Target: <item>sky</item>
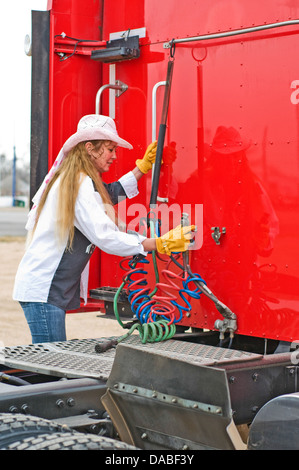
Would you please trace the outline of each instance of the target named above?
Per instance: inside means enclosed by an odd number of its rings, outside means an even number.
[[[19,166],[23,162],[29,162],[30,154],[30,114],[31,92],[31,58],[25,54],[24,45],[26,33],[31,37],[31,10],[47,10],[47,0],[1,0],[0,29],[0,130],[0,154],[5,154],[8,159],[13,159],[14,145]]]

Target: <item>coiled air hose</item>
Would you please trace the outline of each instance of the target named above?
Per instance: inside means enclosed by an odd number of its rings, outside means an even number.
[[[184,312],[191,311],[191,305],[187,297],[199,299],[202,291],[197,285],[193,290],[190,284],[196,282],[206,283],[198,274],[191,274],[184,271],[180,274],[175,273],[169,269],[169,265],[173,261],[181,267],[176,258],[181,254],[173,255],[168,259],[166,269],[161,270],[166,282],[160,282],[157,264],[156,253],[152,251],[152,259],[155,275],[156,284],[152,291],[148,285],[146,276],[148,273],[145,267],[150,262],[143,257],[124,258],[119,265],[127,272],[124,276],[122,282],[115,295],[113,304],[115,317],[122,328],[128,329],[128,332],[116,339],[97,344],[95,348],[96,352],[103,352],[129,337],[136,329],[139,334],[142,343],[164,341],[172,338],[176,332],[176,324],[182,320]],[[121,320],[118,311],[118,299],[121,292],[126,287],[128,295],[128,300],[131,306],[132,311],[136,318],[136,323],[132,322],[124,324]],[[155,237],[154,225],[153,221],[149,218],[151,237]],[[124,261],[128,261],[128,268],[124,267]],[[184,304],[178,302],[178,298],[179,295]],[[178,285],[174,280],[178,281],[182,285]],[[177,295],[169,292],[174,291]]]

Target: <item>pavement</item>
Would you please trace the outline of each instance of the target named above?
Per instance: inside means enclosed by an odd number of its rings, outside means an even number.
[[[0,207],[0,237],[22,237],[26,236],[27,231],[25,230],[25,226],[27,219],[28,212],[28,208],[14,207]]]

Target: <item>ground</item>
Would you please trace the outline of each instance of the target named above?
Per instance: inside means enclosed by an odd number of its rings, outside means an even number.
[[[1,263],[0,286],[0,295],[1,299],[0,310],[0,346],[8,346],[25,345],[31,343],[31,336],[21,308],[18,302],[12,300],[12,294],[14,279],[18,265],[23,255],[25,244],[25,238],[19,237],[4,237],[0,239],[0,255]],[[66,322],[67,334],[67,339],[76,339],[98,337],[115,335],[120,337],[123,333],[123,330],[116,320],[111,320],[106,318],[99,312],[88,313],[68,314]]]

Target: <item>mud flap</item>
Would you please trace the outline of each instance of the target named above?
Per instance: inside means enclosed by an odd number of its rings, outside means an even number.
[[[122,441],[142,449],[151,450],[193,450],[216,449],[227,450],[242,449],[246,448],[233,421],[229,391],[226,374],[220,367],[203,365],[196,357],[172,354],[165,355],[161,349],[156,350],[153,344],[148,348],[130,344],[120,343],[117,348],[114,364],[108,381],[106,394],[102,397],[102,401],[112,420]]]

